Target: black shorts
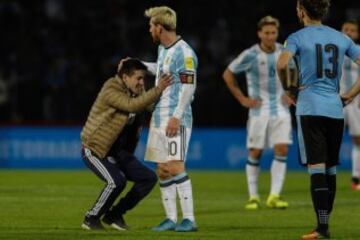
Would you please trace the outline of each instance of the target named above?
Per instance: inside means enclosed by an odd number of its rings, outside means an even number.
[[[297,116],[298,134],[299,146],[301,161],[302,166],[303,165],[324,163],[328,166],[333,166],[339,164],[339,153],[343,135],[344,123],[344,119],[337,119],[321,116],[314,116],[307,115],[303,116]]]

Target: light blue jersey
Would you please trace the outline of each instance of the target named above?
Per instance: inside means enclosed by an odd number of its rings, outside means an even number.
[[[153,112],[151,124],[156,128],[167,126],[168,122],[171,117],[175,117],[179,119],[182,125],[188,128],[192,128],[192,113],[191,104],[196,86],[197,71],[198,61],[194,51],[186,42],[180,38],[173,45],[167,48],[161,45],[159,46],[157,63],[156,68],[156,84],[157,84],[162,74],[169,73],[173,76],[173,82],[169,87],[165,89]]]
[[[300,89],[297,102],[296,115],[305,115],[322,116],[339,119],[343,118],[343,108],[339,93],[339,83],[342,73],[342,67],[345,55],[349,56],[352,60],[356,60],[360,55],[360,50],[349,37],[329,27],[321,25],[311,26],[307,26],[300,30],[290,35],[285,44],[285,49],[293,53],[298,64],[300,75],[299,84],[300,82]]]
[[[285,115],[289,115],[288,106],[283,103],[282,98],[284,92],[276,71],[276,63],[278,58],[282,51],[282,46],[277,43],[274,53],[267,53],[262,50],[259,45],[259,43],[242,52],[237,58],[232,61],[228,67],[230,71],[236,74],[242,72],[246,73],[248,92],[249,97],[260,100],[262,103],[260,108],[250,108],[249,112],[249,116],[265,116],[276,117]]]

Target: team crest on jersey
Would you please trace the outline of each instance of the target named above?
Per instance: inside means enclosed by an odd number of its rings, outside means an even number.
[[[284,48],[288,47],[287,46],[287,40],[286,40],[283,45]]]
[[[187,72],[185,73],[181,73],[179,74],[180,80],[182,84],[194,84],[194,73],[191,73]]]
[[[170,63],[170,61],[171,57],[169,56],[168,55],[165,59],[164,64],[169,65]]]
[[[185,65],[186,69],[194,69],[194,65],[193,60],[191,57],[187,57],[186,59],[185,57]]]

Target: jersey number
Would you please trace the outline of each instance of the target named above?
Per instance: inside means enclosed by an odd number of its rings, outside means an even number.
[[[177,153],[177,143],[174,141],[171,142],[170,141],[168,147],[169,151],[168,149],[168,154],[171,156],[175,156]]]
[[[332,69],[325,69],[325,76],[332,79],[336,77],[337,77],[338,71],[338,53],[339,51],[337,46],[333,44],[326,44],[325,47],[325,52],[330,53],[331,53],[331,57],[328,58],[329,63],[333,64],[332,65]],[[322,53],[323,49],[321,44],[316,44],[316,48],[317,68],[317,78],[322,78],[323,76],[323,64]]]

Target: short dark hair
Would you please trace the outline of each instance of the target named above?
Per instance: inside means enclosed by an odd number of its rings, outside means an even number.
[[[345,21],[344,21],[343,25],[346,24],[352,24],[358,27],[359,27],[359,22],[357,20],[353,19],[349,19]]]
[[[325,17],[329,10],[330,4],[330,0],[298,0],[299,5],[303,7],[305,10],[310,19],[317,20],[321,20]]]
[[[131,76],[134,72],[134,71],[138,70],[142,70],[147,71],[147,69],[146,65],[143,64],[140,60],[132,58],[133,59],[129,59],[123,62],[122,66],[118,71],[118,76],[120,77],[124,74]]]

